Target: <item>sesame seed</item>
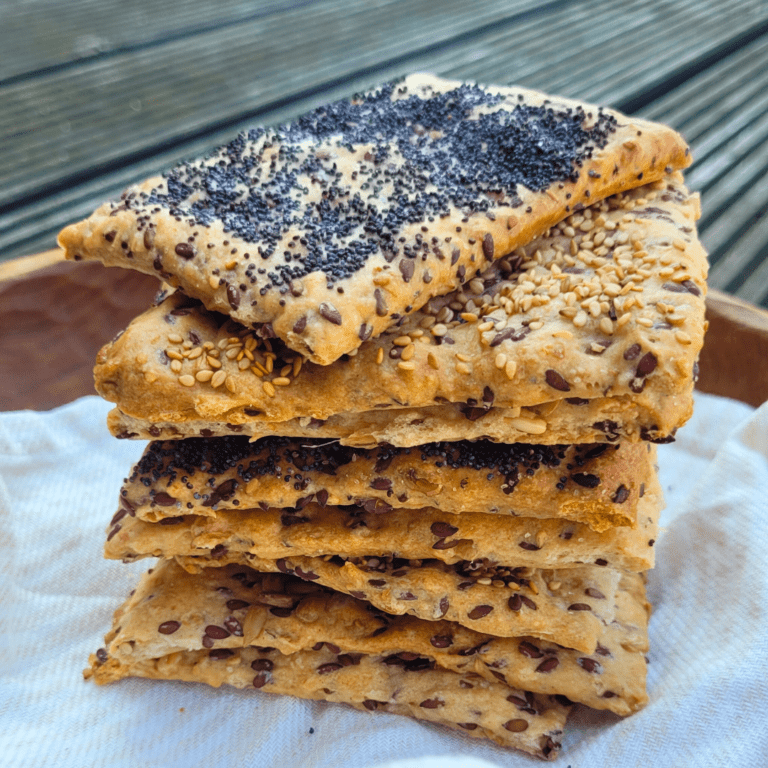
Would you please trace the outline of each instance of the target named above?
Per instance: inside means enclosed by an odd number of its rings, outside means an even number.
[[[262,384],[263,391],[270,397],[274,397],[276,393],[275,387],[268,381],[264,381]]]
[[[677,330],[675,333],[675,337],[678,342],[682,344],[687,345],[692,343],[692,339],[688,334],[681,330]]]
[[[399,361],[397,367],[401,370],[413,371],[417,365],[412,361],[406,361],[408,362]]]
[[[225,383],[226,377],[226,372],[222,370],[217,370],[213,375],[210,382],[213,387],[217,388]]]
[[[188,374],[179,377],[178,380],[180,384],[186,387],[192,387],[195,383],[195,378]]]
[[[276,377],[272,379],[272,384],[275,386],[286,386],[290,385],[291,381],[288,377],[280,376],[281,377]]]
[[[506,377],[511,380],[514,379],[515,374],[517,370],[517,365],[516,361],[512,360],[508,360],[505,364],[504,368]]]
[[[211,380],[215,372],[206,369],[199,371],[195,374],[195,379],[200,382],[206,382]]]

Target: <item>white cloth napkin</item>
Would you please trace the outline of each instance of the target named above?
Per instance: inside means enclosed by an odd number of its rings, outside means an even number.
[[[108,405],[90,396],[48,413],[0,413],[0,534],[3,546],[0,562],[0,765],[71,768],[164,766],[333,768],[391,763],[402,766],[533,766],[537,760],[439,728],[392,715],[359,713],[347,707],[193,684],[129,680],[103,688],[81,680],[88,654],[100,646],[113,614],[149,563],[120,564],[101,559],[105,526],[115,510],[119,486],[144,444],[110,438],[104,423]],[[768,743],[768,404],[756,411],[730,400],[698,395],[695,416],[672,445],[660,447],[661,478],[669,506],[661,519],[667,529],[657,545],[658,566],[650,575],[649,591],[656,608],[652,619],[649,676],[650,705],[626,720],[580,708],[568,725],[558,766],[733,766],[767,764]]]

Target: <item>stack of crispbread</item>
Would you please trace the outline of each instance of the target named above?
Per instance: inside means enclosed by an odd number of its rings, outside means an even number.
[[[161,558],[116,615],[114,628],[88,670],[101,683],[133,675],[250,687],[416,716],[548,758],[555,756],[566,716],[573,701],[625,715],[644,705],[648,609],[641,574],[651,567],[662,495],[656,475],[654,443],[667,442],[690,415],[696,360],[703,341],[706,257],[694,233],[699,201],[681,183],[688,156],[683,139],[667,128],[587,105],[513,88],[485,88],[418,76],[315,111],[282,129],[251,131],[215,153],[139,185],[59,236],[69,258],[90,258],[155,274],[173,286],[99,354],[95,371],[97,391],[116,404],[108,423],[116,437],[153,440],[120,491],[120,507],[109,526],[106,554],[113,559]]]

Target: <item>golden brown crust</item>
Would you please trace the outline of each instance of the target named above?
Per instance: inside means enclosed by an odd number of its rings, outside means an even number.
[[[180,295],[171,296],[133,322],[122,336],[100,352],[95,371],[97,390],[127,416],[160,424],[213,423],[260,425],[258,435],[299,418],[308,430],[312,420],[337,419],[341,433],[370,416],[379,431],[402,410],[422,410],[456,403],[469,428],[482,433],[488,410],[502,408],[512,438],[543,443],[594,441],[592,434],[612,432],[611,416],[586,423],[577,404],[601,400],[599,409],[618,413],[625,438],[664,439],[689,417],[696,360],[703,341],[706,259],[693,229],[699,206],[678,180],[668,179],[656,188],[652,185],[596,206],[575,230],[567,221],[527,248],[527,255],[501,259],[462,291],[433,299],[396,328],[362,344],[356,355],[327,366],[305,363],[294,353],[208,311]],[[445,438],[435,428],[427,438],[409,421],[392,435],[400,445]]]
[[[389,666],[407,669],[434,665],[471,678],[478,675],[491,682],[501,681],[513,688],[538,694],[563,695],[570,700],[625,715],[640,708],[646,700],[644,647],[632,647],[634,634],[645,634],[647,613],[642,582],[637,576],[624,575],[616,599],[616,619],[602,627],[595,653],[587,654],[525,636],[500,638],[468,629],[448,621],[428,622],[408,616],[393,617],[370,609],[366,603],[322,588],[290,576],[258,573],[242,566],[203,570],[195,576],[183,573],[174,563],[162,562],[141,581],[133,595],[117,613],[112,631],[107,636],[106,656],[122,664],[201,649],[201,638],[222,657],[241,647],[269,645],[285,656],[324,648],[338,656],[360,654],[385,658]],[[218,627],[215,638],[206,633],[206,627]]]
[[[227,684],[242,689],[348,704],[358,709],[403,715],[456,729],[470,737],[489,739],[505,747],[517,749],[550,761],[557,756],[564,724],[570,707],[549,696],[526,697],[524,692],[475,676],[462,676],[440,668],[424,670],[416,675],[399,667],[388,666],[382,658],[363,656],[355,659],[356,663],[344,666],[337,655],[328,650],[304,651],[285,656],[276,651],[253,648],[238,648],[223,661],[205,651],[178,652],[157,658],[121,662],[110,658],[103,662],[94,654],[84,675],[104,684],[128,677],[199,682],[215,687]],[[515,703],[525,702],[525,711]]]
[[[561,518],[583,523],[599,533],[615,526],[634,526],[641,489],[650,487],[656,453],[655,446],[633,443],[546,447],[526,444],[501,445],[485,442],[434,443],[410,449],[394,449],[384,445],[372,450],[349,448],[318,439],[300,440],[272,437],[253,443],[246,437],[232,436],[214,439],[197,438],[151,442],[121,489],[120,500],[124,512],[150,522],[187,514],[216,517],[220,511],[257,507],[292,508],[314,501],[322,506],[354,505],[382,513],[394,507],[415,509],[438,503],[441,509],[452,514],[471,512],[542,518]]]
[[[398,140],[382,139],[390,123],[379,121],[378,135],[353,145],[333,134],[321,142],[290,138],[290,132],[257,131],[204,160],[175,169],[168,179],[154,178],[129,189],[119,203],[105,204],[86,221],[64,229],[58,239],[70,259],[92,258],[159,276],[246,325],[266,323],[289,347],[325,366],[384,330],[404,314],[452,288],[492,260],[529,241],[579,207],[685,167],[691,162],[684,140],[669,128],[588,105],[519,88],[474,89],[428,76],[413,76],[374,108],[387,110],[394,104],[444,104],[449,89],[457,104],[469,93],[463,125],[473,129],[503,113],[521,115],[532,108],[532,129],[518,136],[521,147],[506,147],[509,126],[494,127],[497,149],[435,152],[447,136],[462,136],[455,119],[431,125],[429,113],[410,116]],[[455,179],[442,186],[443,178],[452,178],[458,157],[465,163],[464,178],[479,174],[473,200],[457,204]],[[533,164],[522,143],[537,134],[548,148]],[[575,131],[590,135],[572,157],[560,154]],[[425,174],[419,163],[439,157],[446,166]],[[422,160],[412,164],[403,157],[419,146]],[[485,163],[500,180],[486,179]],[[355,119],[353,131],[371,119]]]
[[[677,427],[691,416],[693,383],[683,395],[661,396],[656,403],[639,404],[628,397],[602,398],[571,402],[560,400],[521,409],[492,408],[484,410],[457,404],[336,414],[324,420],[302,417],[279,422],[251,420],[244,421],[241,412],[226,415],[233,421],[200,420],[190,419],[179,422],[169,422],[130,416],[115,408],[107,416],[109,430],[119,439],[176,440],[188,437],[214,437],[244,435],[254,439],[276,434],[298,438],[320,438],[339,441],[343,445],[370,448],[383,444],[406,448],[439,441],[484,440],[508,444],[536,440],[538,444],[547,445],[626,441],[670,442]]]
[[[310,502],[300,510],[258,509],[223,511],[215,518],[186,515],[151,524],[127,515],[110,525],[105,553],[108,558],[125,560],[149,556],[206,556],[213,552],[250,553],[269,560],[300,555],[353,557],[389,555],[407,559],[436,559],[449,563],[481,559],[508,567],[559,568],[592,563],[639,572],[652,567],[658,515],[663,503],[658,481],[654,479],[638,506],[637,528],[614,528],[599,534],[584,525],[565,520],[498,516],[469,513],[454,515],[432,508],[394,510],[381,514],[354,507],[324,507]]]
[[[246,565],[263,572],[292,574],[362,600],[393,616],[408,615],[430,622],[444,619],[483,633],[500,637],[529,635],[586,653],[593,653],[604,629],[615,619],[617,586],[621,577],[619,572],[607,567],[583,566],[558,570],[492,567],[484,563],[460,563],[452,567],[436,560],[411,561],[390,557],[348,559],[293,556],[276,560],[227,553],[219,557],[175,557],[180,566],[192,574],[213,566]],[[643,650],[647,641],[642,631],[626,629],[625,644],[635,650]]]

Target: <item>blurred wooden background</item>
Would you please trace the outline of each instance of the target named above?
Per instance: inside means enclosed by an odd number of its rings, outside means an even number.
[[[723,343],[734,345],[729,328],[752,328],[725,369],[702,363],[702,388],[718,377],[733,380],[734,364],[748,362],[741,387],[764,400],[767,352],[754,329],[764,328],[765,316],[738,299],[768,308],[768,2],[764,0],[563,0],[539,3],[532,0],[221,0],[217,3],[97,0],[0,0],[0,350],[0,408],[55,405],[56,397],[43,397],[39,378],[47,372],[60,396],[71,400],[88,380],[96,348],[144,307],[155,286],[137,276],[107,276],[91,265],[77,272],[59,265],[38,274],[33,267],[41,263],[8,261],[54,248],[57,231],[132,183],[219,144],[250,124],[281,122],[319,104],[416,70],[491,83],[513,83],[594,101],[671,124],[686,136],[695,157],[687,182],[702,194],[701,236],[711,255],[711,285],[736,298],[716,297],[710,303],[713,327],[705,357],[723,332]]]

